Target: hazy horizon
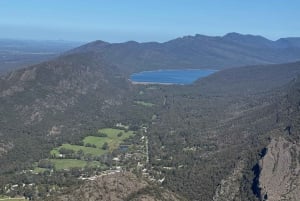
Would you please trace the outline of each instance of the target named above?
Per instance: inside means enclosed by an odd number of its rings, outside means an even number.
[[[282,38],[300,38],[300,34],[299,36],[285,36],[277,38],[272,39],[262,35],[258,34],[245,33],[233,32],[229,32],[222,35],[209,35],[198,33],[196,33],[192,35],[187,34],[187,35],[176,36],[172,38],[167,39],[163,41],[157,41],[149,39],[150,40],[144,41],[140,41],[132,39],[133,40],[114,41],[110,41],[104,40],[100,38],[92,40],[85,40],[87,41],[79,40],[58,39],[45,39],[25,38],[18,38],[4,37],[0,37],[0,40],[7,40],[26,41],[30,41],[45,42],[49,41],[54,42],[58,41],[56,42],[79,43],[87,43],[99,40],[110,43],[122,43],[131,41],[135,41],[140,43],[155,42],[162,43],[167,42],[174,39],[179,38],[190,36],[202,35],[210,37],[222,37],[226,35],[226,34],[235,33],[243,35],[245,35],[260,36],[272,41],[276,41]]]
[[[70,2],[71,1],[47,0],[43,1],[33,0],[22,1],[12,0],[4,0],[0,2],[0,38],[40,40],[54,40],[77,41],[87,42],[97,40],[103,40],[109,42],[121,42],[133,40],[140,42],[156,41],[161,42],[167,41],[182,36],[200,34],[214,36],[221,36],[231,32],[235,32],[246,34],[260,35],[269,39],[274,40],[284,37],[296,37],[300,36],[300,23],[298,23],[300,2],[294,0],[287,3],[283,1],[278,1],[270,3],[257,0],[249,2],[243,2],[236,0],[223,1],[218,3],[206,0],[202,1],[191,0],[187,2],[173,1],[167,1],[161,2],[157,0],[148,2],[133,0],[115,3],[108,1],[98,1],[94,0],[84,1],[77,0]]]

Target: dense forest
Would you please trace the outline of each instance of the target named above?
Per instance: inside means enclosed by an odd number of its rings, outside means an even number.
[[[134,85],[128,79],[129,71],[116,64],[109,63],[105,55],[94,52],[83,52],[74,51],[54,60],[10,73],[0,78],[0,134],[1,138],[0,145],[0,193],[12,197],[19,195],[36,200],[71,193],[85,182],[78,179],[81,175],[91,176],[105,170],[98,167],[84,166],[84,168],[58,169],[50,162],[55,160],[52,150],[65,144],[83,147],[83,149],[92,150],[96,145],[83,142],[90,136],[106,138],[107,134],[97,133],[99,129],[108,128],[115,129],[118,124],[126,125],[123,130],[135,132],[135,134],[122,141],[123,145],[136,147],[131,154],[136,154],[140,151],[149,155],[145,162],[148,176],[157,180],[163,178],[162,187],[189,200],[208,200],[217,199],[216,195],[225,180],[238,170],[239,176],[232,185],[236,186],[240,200],[259,200],[258,196],[253,192],[255,173],[253,169],[260,159],[262,151],[270,143],[270,139],[279,133],[291,140],[299,141],[299,83],[300,63],[251,66],[222,70],[191,85]],[[113,158],[125,155],[116,150],[112,150],[97,158],[84,155],[80,152],[60,148],[58,153],[71,160],[80,159],[85,162],[98,161],[109,169],[114,168]],[[137,159],[130,159],[123,168],[129,169],[138,177],[142,177],[143,172],[132,165]],[[30,171],[35,167],[48,169],[42,172],[34,174]],[[148,193],[160,188],[154,185],[143,190]],[[111,149],[107,143],[98,148],[103,151]],[[147,143],[141,144],[142,137],[148,139]],[[122,138],[125,132],[116,137]],[[16,190],[10,190],[16,185]]]

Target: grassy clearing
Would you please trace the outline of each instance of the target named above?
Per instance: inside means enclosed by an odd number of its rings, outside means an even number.
[[[98,131],[100,133],[106,134],[108,136],[104,137],[88,136],[83,139],[84,145],[90,144],[96,146],[96,148],[94,147],[79,146],[79,145],[64,144],[59,147],[55,148],[51,151],[51,155],[59,157],[59,149],[62,148],[72,150],[75,152],[82,150],[85,155],[91,154],[93,156],[98,156],[111,151],[118,148],[119,144],[129,137],[134,135],[134,131],[126,131],[119,129],[105,128]],[[60,170],[74,168],[83,168],[87,166],[90,167],[97,167],[106,168],[97,161],[89,162],[83,160],[71,159],[66,159],[60,158],[62,159],[49,159],[54,165],[57,170]],[[38,173],[44,171],[43,168],[35,168],[34,172]],[[103,150],[102,148],[105,142],[108,144],[109,149]]]
[[[102,147],[104,143],[108,143],[109,149],[109,151],[111,151],[118,148],[119,144],[125,140],[126,139],[134,135],[134,132],[132,131],[126,131],[119,129],[107,128],[103,128],[105,129],[101,129],[97,132],[102,133],[103,133],[107,135],[107,137],[101,137],[89,136],[84,139],[84,144],[91,143],[89,144],[93,144],[97,146],[97,148],[102,148]]]
[[[73,159],[50,159],[50,160],[55,166],[56,170],[60,170],[74,168],[84,168],[87,164],[87,162],[85,161]]]
[[[56,169],[57,170],[61,170],[75,168],[93,167],[97,167],[106,168],[106,166],[102,164],[98,161],[93,161],[89,162],[81,160],[73,159],[50,159],[50,160],[54,165]]]
[[[141,105],[147,107],[151,107],[155,105],[155,104],[147,102],[141,101],[134,101],[136,104]]]
[[[75,152],[79,152],[77,151],[81,150],[83,151],[85,155],[90,154],[93,156],[98,156],[106,152],[105,151],[105,150],[98,148],[88,147],[76,145],[66,144],[64,144],[61,146],[53,149],[50,154],[53,155],[55,155],[57,158],[59,155],[59,149],[62,148],[73,150]]]
[[[62,148],[73,150],[74,152],[78,152],[79,150],[83,151],[85,155],[90,154],[93,156],[98,156],[118,148],[119,144],[126,139],[134,135],[133,131],[126,131],[119,129],[107,128],[103,128],[105,129],[101,129],[97,132],[107,134],[107,137],[103,137],[89,136],[85,137],[83,141],[85,145],[87,144],[96,145],[96,148],[92,147],[80,146],[78,145],[64,144],[58,147],[53,149],[50,153],[50,154],[55,156],[58,157],[60,153],[59,154],[59,149]],[[104,143],[108,143],[109,149],[107,150],[102,149],[102,147]]]
[[[126,131],[118,129],[112,128],[103,128],[105,129],[101,129],[97,132],[108,134],[106,135],[108,136],[103,139],[102,140],[103,143],[106,142],[108,143],[109,149],[111,151],[118,148],[121,142],[122,142],[135,134],[134,133],[133,131]],[[96,146],[98,145],[94,143]]]

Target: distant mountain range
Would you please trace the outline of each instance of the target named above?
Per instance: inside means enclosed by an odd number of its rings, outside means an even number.
[[[291,62],[300,60],[300,38],[283,38],[276,41],[269,40],[261,36],[248,35],[244,35],[236,33],[229,33],[222,37],[216,36],[216,37],[200,35],[191,36],[187,36],[162,43],[153,42],[141,43],[130,41],[123,43],[109,43],[102,41],[95,41],[74,49],[67,53],[95,52],[108,62],[119,66],[123,71],[132,72],[155,69],[174,68],[208,68],[219,69],[239,66],[261,64],[271,64]]]
[[[162,43],[152,42],[139,43],[134,41],[130,41],[122,43],[110,43],[98,40],[84,45],[80,42],[56,41],[13,40],[11,39],[0,39],[0,73],[34,64],[51,59],[66,51],[66,54],[89,52],[95,52],[108,62],[120,67],[120,70],[130,73],[145,70],[171,68],[209,68],[218,69],[248,65],[286,63],[300,60],[300,38],[296,37],[282,38],[275,41],[270,40],[261,36],[251,35],[245,35],[237,33],[229,33],[223,36],[207,36],[203,35],[187,36],[182,37]]]

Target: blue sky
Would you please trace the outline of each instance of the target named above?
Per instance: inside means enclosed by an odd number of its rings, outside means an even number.
[[[294,36],[300,36],[300,0],[294,0],[183,0],[72,0],[0,0],[0,38],[34,39],[41,40],[57,40],[90,41],[99,39],[111,42],[121,42],[130,40],[143,41],[166,41],[178,37],[186,35],[202,34],[209,35],[223,35],[229,32],[235,32],[262,35],[274,40],[281,37]]]

